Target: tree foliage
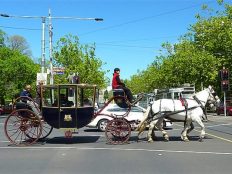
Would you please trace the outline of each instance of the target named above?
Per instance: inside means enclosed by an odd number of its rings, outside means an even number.
[[[0,29],[0,47],[4,47],[5,46],[6,34],[5,32]]]
[[[218,0],[218,5],[224,5],[224,11],[217,11],[215,12],[207,6],[203,5],[203,10],[208,12],[207,16],[196,15],[198,21],[190,27],[189,32],[180,37],[179,43],[174,44],[166,43],[162,44],[163,51],[161,55],[156,57],[153,63],[145,70],[139,74],[131,76],[131,80],[127,80],[127,85],[131,88],[133,92],[151,92],[156,88],[165,88],[178,86],[186,83],[195,84],[197,90],[200,90],[202,86],[214,85],[217,89],[221,89],[218,83],[218,72],[224,65],[232,71],[232,5],[224,4],[222,0]]]
[[[35,64],[32,60],[32,59],[27,56],[22,54],[18,51],[13,51],[10,49],[6,47],[0,47],[0,75],[1,73],[0,80],[0,97],[3,102],[4,97],[9,99],[13,98],[15,94],[19,93],[24,87],[26,84],[30,84],[34,86],[35,86],[36,76],[36,74],[39,70],[39,65]]]
[[[16,50],[25,55],[29,56],[33,55],[31,53],[30,47],[29,49],[29,45],[24,37],[18,35],[14,35],[10,37],[9,36],[8,43],[8,47],[12,49],[12,50]]]
[[[66,83],[65,77],[69,76],[68,75],[68,74],[78,72],[82,83],[97,84],[101,89],[101,87],[105,87],[106,81],[104,77],[105,73],[100,67],[104,64],[103,63],[100,59],[95,56],[95,45],[81,45],[77,36],[69,35],[64,36],[66,37],[61,38],[58,42],[54,52],[55,66],[62,67],[66,68],[65,69],[65,75],[61,77],[56,77],[56,81],[62,83]]]

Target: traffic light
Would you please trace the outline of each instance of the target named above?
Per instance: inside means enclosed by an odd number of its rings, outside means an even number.
[[[220,73],[221,79],[222,81],[229,80],[229,70],[227,69],[223,69],[219,72],[222,72]]]
[[[222,91],[228,91],[229,89],[229,81],[227,80],[223,80],[225,81],[221,81],[221,87]]]
[[[221,70],[220,71],[220,75],[221,83],[221,87],[222,91],[228,91],[229,89],[229,70],[224,68]]]

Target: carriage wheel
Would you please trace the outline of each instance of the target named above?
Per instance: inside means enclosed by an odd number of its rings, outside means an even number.
[[[114,144],[123,144],[127,142],[129,140],[131,132],[131,128],[127,121],[124,119],[120,119],[116,118],[118,119],[114,119],[110,121],[109,121],[106,127],[105,134],[107,139],[109,143]]]
[[[48,124],[47,125],[47,121],[46,123],[43,119],[41,119],[42,125],[42,131],[41,135],[39,139],[42,140],[48,137],[51,133],[53,129],[53,127]]]
[[[47,125],[47,121],[46,123],[43,119],[41,119],[42,127],[42,132],[40,138],[39,136],[39,140],[43,140],[48,137],[51,133],[53,129],[53,127],[48,124]],[[30,137],[30,135],[26,135],[27,137],[32,138],[34,137]]]
[[[40,138],[42,131],[42,123],[39,117],[37,116],[31,111],[27,109],[18,109],[20,110],[13,111],[7,118],[5,122],[4,128],[5,134],[9,141],[13,144],[20,146],[25,146],[30,145],[34,143]]]

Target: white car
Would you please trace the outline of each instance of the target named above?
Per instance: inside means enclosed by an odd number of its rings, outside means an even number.
[[[102,115],[98,115],[92,122],[87,125],[87,127],[97,128],[97,129],[101,131],[105,131],[106,125],[108,120],[112,120],[113,117],[107,116],[110,115],[123,115],[127,110],[127,108],[121,108],[115,104],[110,104],[104,108],[101,112]],[[132,107],[130,112],[129,112],[128,116],[124,117],[129,121],[137,121],[138,123],[142,120],[145,109],[135,106],[136,107]],[[136,124],[135,126],[134,124],[132,128],[135,128]]]
[[[101,112],[102,115],[98,115],[92,122],[87,125],[87,127],[96,128],[100,131],[105,131],[105,130],[107,123],[108,120],[112,120],[112,117],[108,116],[110,115],[123,115],[127,110],[127,108],[121,108],[115,104],[109,104],[108,106],[104,108]],[[144,116],[143,115],[146,110],[146,109],[143,108],[138,106],[133,106],[127,117],[124,118],[128,120],[129,121],[135,121],[137,122],[131,125],[132,129],[132,130],[136,128],[138,124],[142,120]],[[169,122],[165,122],[164,125],[166,127],[173,125]]]

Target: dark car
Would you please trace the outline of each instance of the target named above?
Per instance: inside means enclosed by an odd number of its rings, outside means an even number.
[[[2,115],[3,114],[3,110],[0,106],[0,115]]]
[[[216,108],[216,111],[217,115],[224,114],[224,106],[222,103],[220,106]],[[228,115],[232,116],[232,105],[227,104],[226,107],[226,115]]]

